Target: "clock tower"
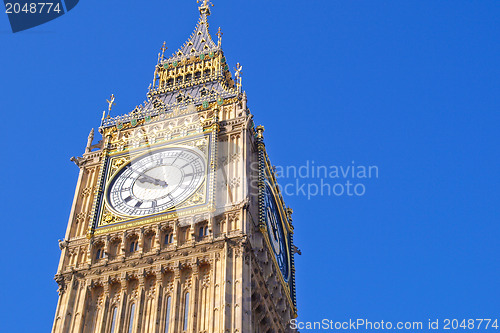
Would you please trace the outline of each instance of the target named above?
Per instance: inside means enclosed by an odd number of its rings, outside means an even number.
[[[292,210],[285,206],[265,147],[263,126],[255,126],[241,82],[241,67],[238,63],[233,77],[221,46],[220,28],[217,42],[213,41],[208,29],[211,2],[204,0],[199,8],[200,18],[193,33],[181,48],[168,58],[165,45],[161,48],[146,101],[127,114],[110,117],[114,96],[110,97],[108,116],[104,112],[99,129],[102,139],[94,145],[94,130],[90,132],[84,155],[72,159],[80,170],[65,238],[60,241],[61,256],[56,276],[59,296],[52,332],[91,333],[178,333],[182,332],[237,333],[291,332],[289,321],[296,317]]]

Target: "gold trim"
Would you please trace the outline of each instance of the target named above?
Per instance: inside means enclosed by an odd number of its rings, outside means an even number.
[[[289,280],[291,277],[291,268],[292,270],[291,263],[291,259],[290,261],[291,255],[290,250],[290,246],[288,238],[289,234],[284,228],[283,230],[286,234],[284,235],[285,237],[287,255],[288,255],[287,259],[289,271]],[[278,207],[278,211],[279,210],[282,227],[286,227],[285,226],[283,221],[282,208]],[[277,203],[276,199],[276,195],[273,188],[271,188],[271,191],[275,201]],[[267,233],[267,224],[265,224],[266,231]],[[274,250],[271,246],[272,253],[274,253]],[[267,179],[263,181],[266,183]],[[271,185],[270,182],[269,185]]]
[[[156,221],[157,219],[174,218],[171,216],[183,216],[194,212],[209,211],[213,209],[214,205],[214,197],[209,192],[211,191],[210,180],[215,177],[214,171],[208,161],[213,160],[213,151],[215,148],[212,141],[216,140],[216,127],[212,124],[206,131],[166,142],[162,142],[151,145],[135,148],[133,152],[127,151],[111,154],[106,158],[110,159],[107,167],[107,171],[102,189],[104,198],[101,202],[99,215],[97,218],[95,229],[92,231],[96,234],[101,234],[109,231],[113,231],[115,226],[119,230]],[[196,153],[202,156],[205,162],[206,168],[205,176],[202,182],[192,194],[180,204],[188,203],[184,207],[176,207],[157,213],[146,216],[134,216],[118,213],[111,206],[108,201],[107,194],[110,184],[116,177],[119,172],[133,161],[153,152],[170,148],[197,149]],[[121,219],[111,224],[102,224],[103,214],[106,209]],[[113,161],[120,159],[122,155],[130,159],[112,172]],[[192,208],[201,204],[199,203],[189,203],[190,199],[197,195],[201,195],[202,199],[201,207],[197,208]],[[196,143],[200,140],[204,140],[202,149],[200,149]],[[151,220],[147,218],[152,216],[156,216]],[[204,193],[199,193],[201,188]],[[211,134],[214,138],[210,139]]]
[[[286,292],[287,298],[292,308],[294,307],[292,299],[290,294],[291,292],[289,284],[290,281],[288,282],[285,281],[282,273],[277,262],[276,257],[274,254],[274,251],[270,242],[269,237],[267,231],[267,227],[261,228],[261,230],[265,228],[265,232],[263,232],[265,241],[272,255],[271,256],[275,266],[277,268],[279,279],[283,286]],[[291,264],[289,261],[290,270],[289,274],[291,279]],[[289,252],[289,250],[287,247],[287,252]]]
[[[215,208],[209,204],[205,204],[204,206],[194,209],[189,209],[178,212],[166,212],[160,215],[153,217],[145,217],[136,221],[130,222],[125,221],[117,225],[112,225],[100,228],[95,230],[94,235],[99,235],[112,232],[139,226],[156,222],[170,221],[183,216],[205,212],[214,212]]]
[[[285,281],[276,259],[273,248],[271,244],[267,230],[267,223],[265,223],[259,227],[264,236],[265,241],[272,255],[272,259],[279,273],[279,279],[286,291],[287,297],[290,307],[294,310],[294,314],[298,315],[291,296],[291,289],[290,285],[294,268],[291,261],[291,252],[289,240],[289,234],[292,233],[290,223],[284,210],[284,201],[278,188],[276,180],[269,165],[269,159],[267,153],[263,144],[259,148],[263,149],[265,169],[263,170],[264,176],[263,184],[265,189],[266,180],[271,186],[271,191],[278,208],[284,233],[286,233],[285,235],[286,249],[288,257],[287,259],[289,268],[289,282]]]

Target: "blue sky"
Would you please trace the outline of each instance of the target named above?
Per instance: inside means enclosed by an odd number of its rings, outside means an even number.
[[[294,209],[295,241],[304,255],[296,257],[299,320],[366,318],[373,321],[423,321],[448,318],[497,318],[500,307],[500,240],[499,198],[500,52],[500,1],[356,1],[312,0],[308,1],[216,0],[209,22],[213,36],[220,25],[224,33],[222,43],[231,68],[239,61],[243,66],[243,84],[256,124],[264,124],[266,145],[273,164],[299,167],[308,161],[327,166],[377,165],[379,178],[356,180],[366,187],[364,196],[288,196],[285,201]],[[110,93],[116,96],[114,115],[126,113],[143,101],[152,78],[158,51],[164,40],[172,53],[189,37],[198,19],[196,1],[106,1],[82,0],[72,11],[55,20],[27,31],[12,35],[6,14],[0,20],[1,101],[3,154],[0,169],[3,241],[0,307],[2,332],[47,332],[51,327],[57,301],[56,284],[53,280],[60,254],[56,239],[63,238],[79,170],[68,158],[83,153],[89,129],[98,125]],[[326,179],[332,185],[346,180]]]

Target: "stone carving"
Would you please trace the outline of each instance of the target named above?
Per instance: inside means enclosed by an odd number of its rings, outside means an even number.
[[[76,157],[74,156],[70,158],[70,161],[74,162],[79,168],[82,168],[85,164],[88,161],[85,158],[81,157]]]
[[[69,242],[65,239],[61,240],[59,239],[58,241],[60,250],[62,250],[68,246]]]

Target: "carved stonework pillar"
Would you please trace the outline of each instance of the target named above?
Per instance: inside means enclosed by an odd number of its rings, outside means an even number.
[[[67,332],[71,323],[72,315],[72,307],[74,300],[74,296],[75,292],[74,284],[76,283],[75,279],[76,279],[75,275],[73,274],[67,284],[66,289],[66,297],[65,306],[61,310],[60,315],[62,319],[62,332]]]
[[[161,266],[157,266],[154,271],[155,277],[155,292],[153,306],[152,308],[154,312],[153,318],[154,328],[153,332],[157,332],[161,326],[159,322],[161,318],[160,311],[162,309],[161,302],[162,304],[162,299],[161,295],[163,294],[162,281],[162,271]]]
[[[198,310],[199,292],[199,263],[197,262],[192,265],[192,280],[191,289],[190,306],[190,310],[191,314],[188,316],[192,319],[189,327],[189,331],[197,331],[197,321],[198,313],[197,308]]]
[[[178,238],[178,230],[179,226],[178,225],[178,221],[174,221],[173,226],[172,235],[173,233],[173,238],[172,243],[177,247],[179,245]]]
[[[209,218],[208,218],[207,222],[209,237],[210,240],[213,241],[215,237],[215,228],[214,226],[215,222],[215,218],[213,214],[210,214]]]
[[[194,223],[191,223],[189,227],[189,232],[188,232],[190,236],[190,240],[189,242],[190,244],[194,244],[195,240],[196,240],[196,236]]]
[[[138,243],[138,251],[141,255],[142,256],[144,248],[144,228],[141,228],[139,232]]]
[[[172,319],[173,321],[171,327],[173,327],[175,332],[177,327],[179,327],[181,319],[181,315],[180,311],[182,302],[181,295],[182,292],[181,287],[181,274],[179,263],[175,264],[174,272],[173,293],[172,297],[173,303],[172,302],[173,309],[175,309],[173,313],[174,315]]]
[[[232,277],[232,284],[231,288],[232,292],[232,297],[231,301],[232,307],[232,315],[233,319],[232,328],[235,331],[247,331],[243,329],[243,319],[244,321],[243,311],[245,292],[243,282],[247,280],[244,279],[243,264],[243,248],[240,240],[233,245],[232,264],[233,268]]]
[[[110,245],[110,237],[111,236],[107,235],[104,240],[104,245],[103,249],[104,253],[104,259],[106,263],[109,261]]]
[[[127,231],[124,231],[122,235],[122,239],[120,247],[120,256],[123,262],[125,259],[126,253],[127,235]]]
[[[75,321],[73,327],[74,327],[73,332],[82,332],[84,325],[85,316],[87,307],[89,291],[88,281],[82,280],[81,279],[79,287],[79,301],[76,307],[75,306],[75,311],[78,316]]]
[[[142,268],[139,273],[139,284],[138,289],[139,287],[136,309],[137,309],[135,325],[135,332],[139,333],[143,331],[141,325],[143,320],[145,297],[145,280],[144,271]],[[141,234],[142,236],[142,231]]]
[[[119,292],[121,293],[120,302],[118,307],[118,311],[116,327],[115,331],[118,332],[124,332],[125,330],[124,326],[126,322],[125,318],[126,316],[127,293],[127,273],[123,272],[120,277],[119,282],[120,280],[120,290]]]
[[[154,251],[158,254],[161,249],[161,227],[162,226],[158,225],[156,227],[156,233],[154,245]]]
[[[86,258],[87,256],[87,261],[86,261],[88,265],[92,265],[92,256],[93,244],[93,240],[91,239],[87,248],[87,253]]]

